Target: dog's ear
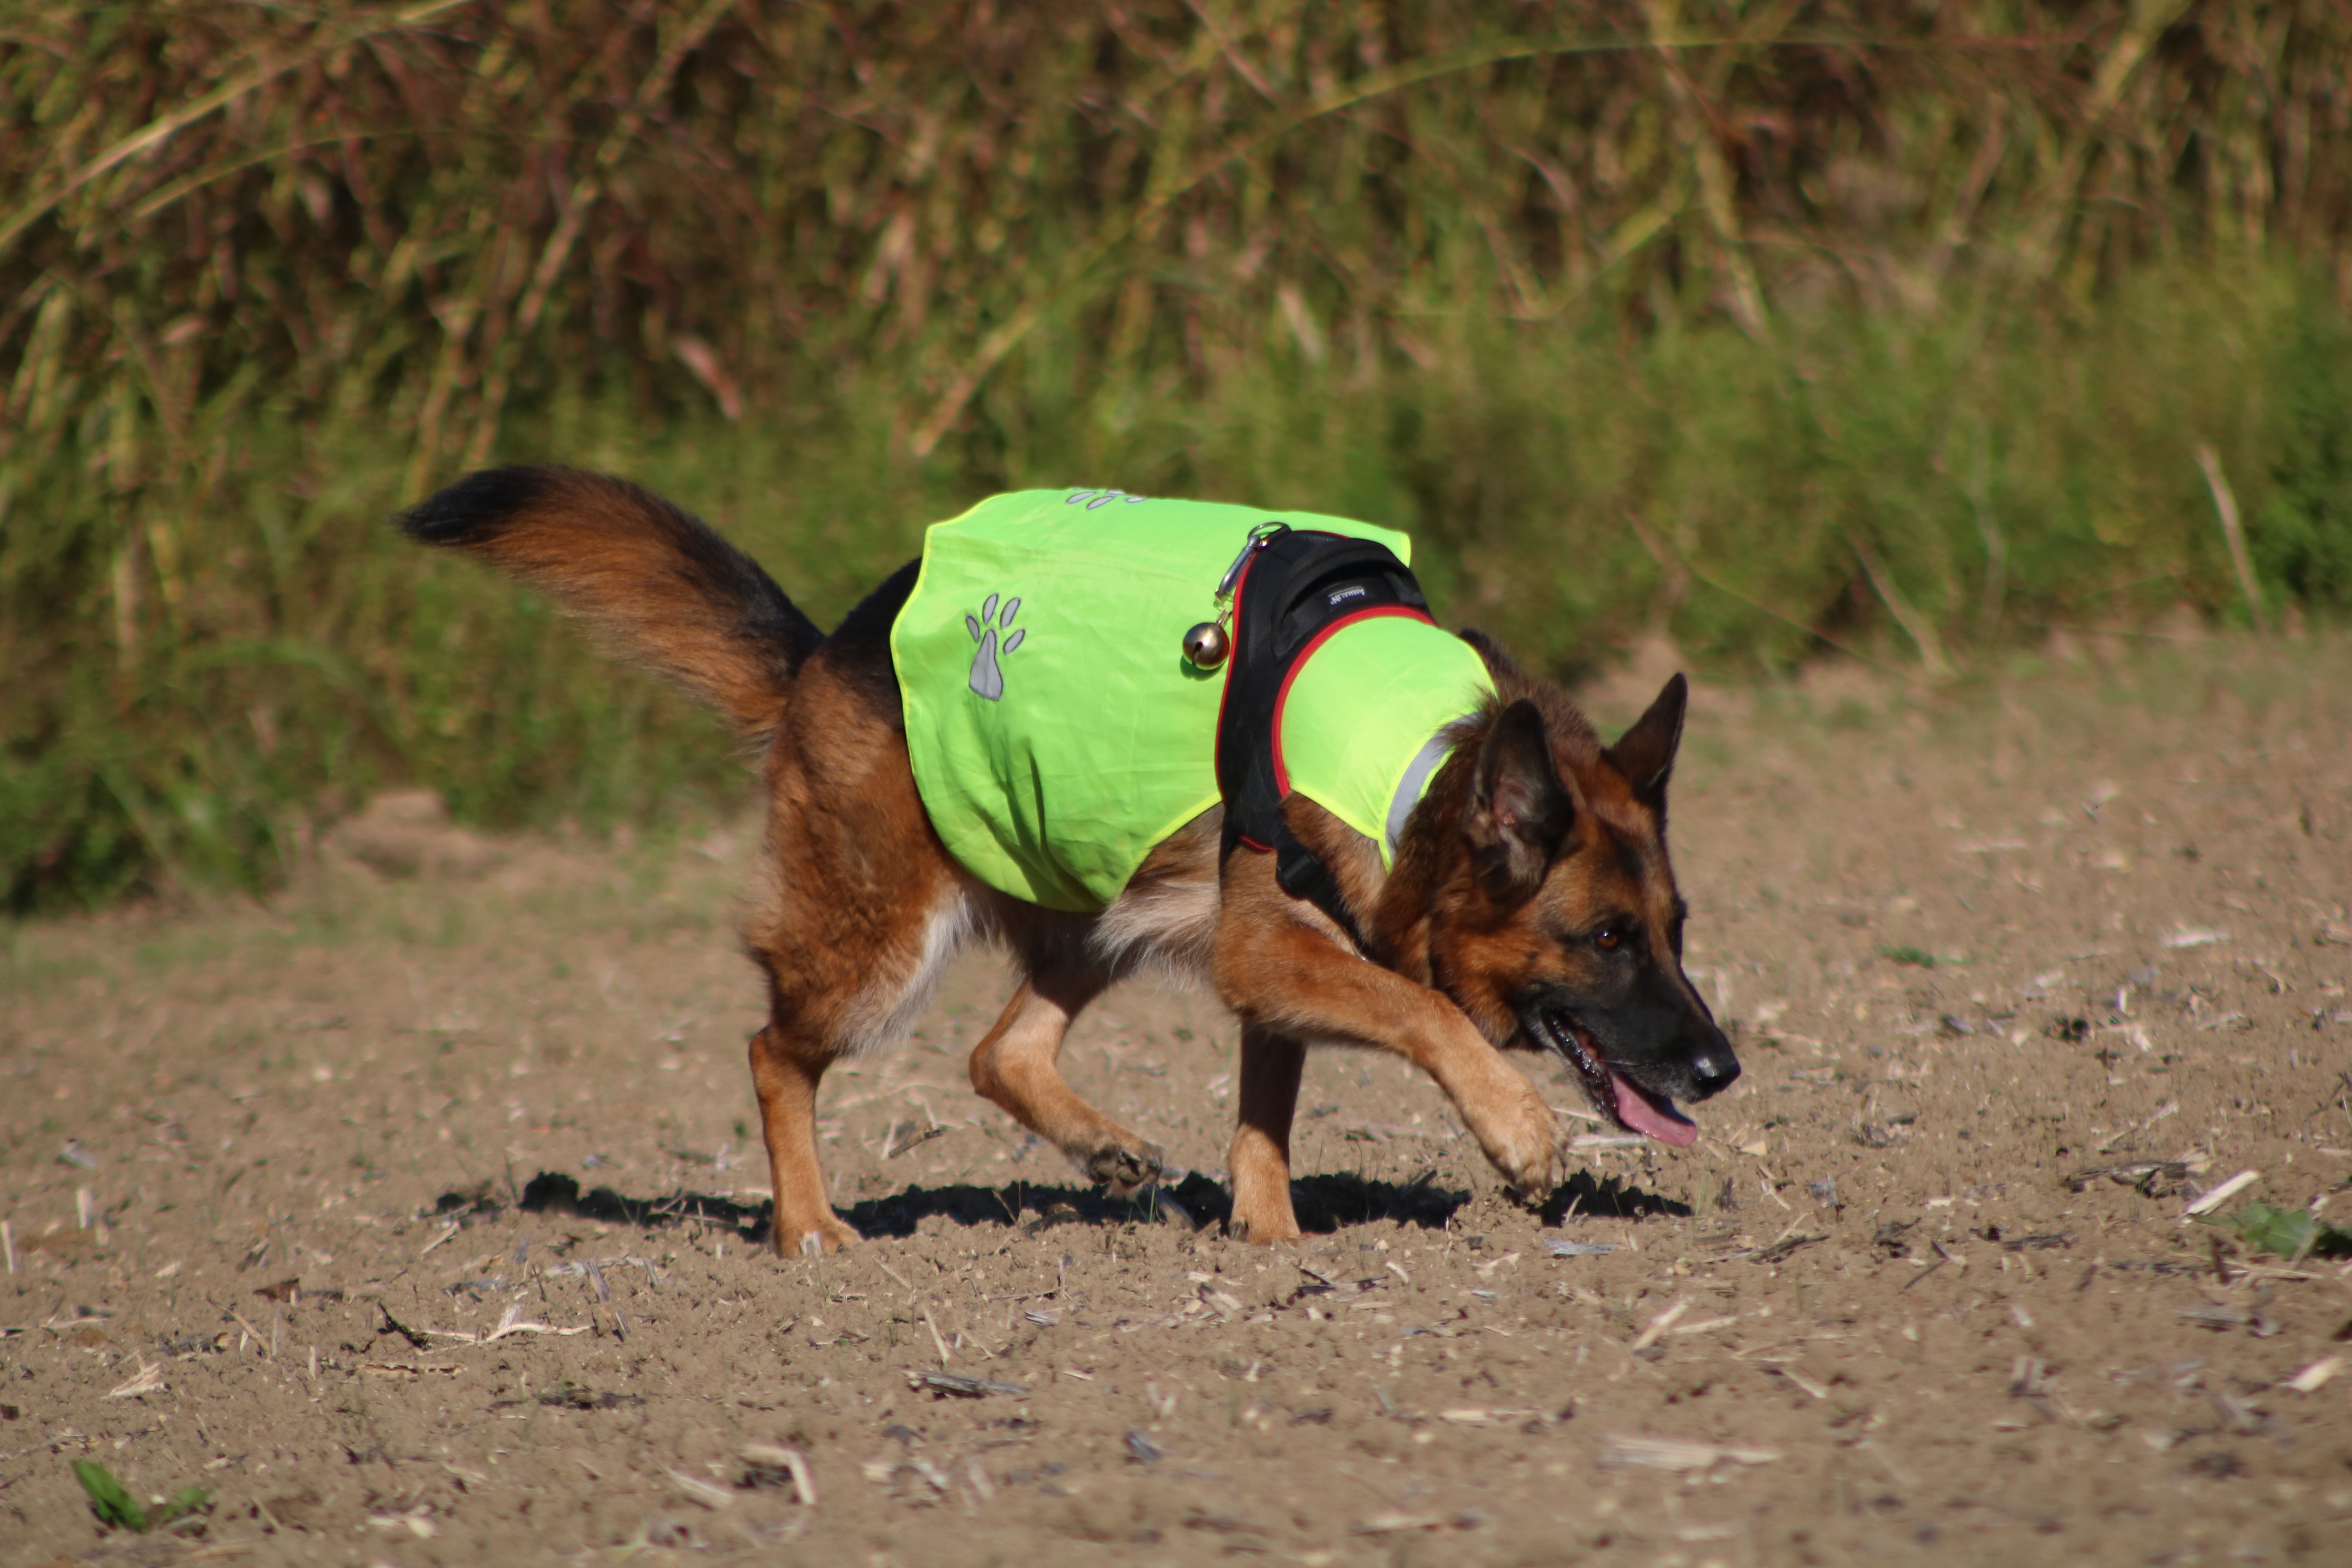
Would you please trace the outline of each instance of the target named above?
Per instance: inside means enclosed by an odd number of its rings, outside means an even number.
[[[1678,745],[1686,709],[1687,681],[1680,672],[1671,678],[1652,705],[1604,754],[1627,782],[1636,800],[1663,816],[1666,788]]]
[[[1483,744],[1463,827],[1480,877],[1491,893],[1509,904],[1522,901],[1535,892],[1574,819],[1575,805],[1554,764],[1542,716],[1533,702],[1522,698],[1503,708]]]

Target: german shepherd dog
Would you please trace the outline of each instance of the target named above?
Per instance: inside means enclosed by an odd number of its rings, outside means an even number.
[[[968,1063],[974,1088],[1121,1196],[1156,1179],[1161,1151],[1079,1098],[1055,1065],[1071,1020],[1112,982],[1147,964],[1204,978],[1242,1022],[1238,1126],[1229,1150],[1233,1234],[1260,1244],[1297,1239],[1288,1146],[1307,1047],[1318,1042],[1394,1051],[1435,1079],[1497,1172],[1525,1198],[1549,1194],[1559,1150],[1554,1112],[1501,1047],[1549,1049],[1568,1062],[1606,1121],[1685,1146],[1697,1131],[1674,1102],[1718,1093],[1741,1069],[1680,963],[1685,912],[1667,857],[1664,803],[1687,697],[1680,674],[1614,744],[1604,744],[1573,702],[1472,632],[1496,695],[1454,728],[1453,749],[1412,814],[1386,871],[1374,844],[1299,794],[1282,806],[1290,832],[1330,868],[1355,933],[1278,885],[1271,854],[1220,854],[1222,808],[1213,807],[1156,845],[1114,903],[1091,916],[1041,908],[988,888],[950,858],[927,816],[911,769],[888,635],[917,579],[915,563],[892,574],[826,637],[754,563],[691,515],[629,482],[558,467],[517,467],[474,473],[400,518],[409,535],[499,566],[588,622],[623,657],[664,673],[722,711],[761,757],[768,809],[762,874],[743,936],[768,984],[769,1019],[748,1047],[774,1187],[773,1245],[780,1255],[827,1252],[859,1239],[828,1203],[814,1131],[819,1084],[828,1067],[902,1036],[919,1014],[945,962],[969,938],[992,939],[1009,952],[1021,984]]]

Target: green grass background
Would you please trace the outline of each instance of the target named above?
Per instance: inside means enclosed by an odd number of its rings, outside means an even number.
[[[480,462],[554,459],[624,472],[709,516],[823,620],[916,548],[921,527],[999,488],[1085,484],[1343,512],[1409,527],[1439,607],[1569,677],[1654,631],[1717,672],[1772,672],[1828,649],[1958,673],[2053,629],[2250,618],[2196,452],[2210,445],[2240,503],[2266,620],[2329,618],[2352,606],[2351,16],[2327,4],[1448,5],[1427,2],[790,7],[758,4],[247,7],[192,2],[26,9],[0,51],[0,888],[18,913],[89,905],[169,883],[262,887],[285,875],[314,824],[394,784],[425,783],[481,824],[672,820],[742,798],[744,764],[709,721],[604,661],[527,595],[398,541],[388,515]]]

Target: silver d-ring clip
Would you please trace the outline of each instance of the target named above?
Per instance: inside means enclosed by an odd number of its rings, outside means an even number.
[[[1198,668],[1211,671],[1222,666],[1232,653],[1232,638],[1227,624],[1231,618],[1233,595],[1250,556],[1289,531],[1286,523],[1270,521],[1255,525],[1242,548],[1221,578],[1216,591],[1214,618],[1192,626],[1184,635],[1182,645],[1185,659]]]

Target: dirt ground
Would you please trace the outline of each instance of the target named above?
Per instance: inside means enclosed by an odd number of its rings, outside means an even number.
[[[961,1059],[1005,990],[992,961],[966,962],[906,1045],[828,1079],[824,1125],[836,1200],[872,1241],[838,1259],[778,1261],[763,1249],[765,1184],[742,1054],[761,995],[730,930],[752,831],[697,828],[660,846],[478,841],[395,799],[324,838],[313,870],[267,907],[179,904],[0,932],[0,1561],[402,1564],[746,1559],[896,1564],[1271,1560],[1319,1563],[2345,1563],[2352,1535],[2352,1268],[2246,1253],[2183,1210],[2241,1171],[2238,1195],[2352,1221],[2352,647],[2083,643],[1941,694],[1833,669],[1780,689],[1699,691],[1674,807],[1695,974],[1736,1033],[1747,1070],[1685,1153],[1601,1134],[1573,1088],[1528,1057],[1579,1133],[1567,1181],[1539,1215],[1510,1205],[1434,1089],[1388,1058],[1320,1054],[1309,1063],[1297,1157],[1307,1246],[1269,1252],[1220,1236],[1235,1033],[1207,996],[1129,987],[1082,1019],[1067,1055],[1074,1081],[1193,1171],[1157,1202],[1108,1202],[965,1087]],[[102,1531],[70,1467],[100,1459],[143,1500],[200,1482],[215,1499],[197,1534]],[[1588,695],[1599,717],[1622,723],[1649,690],[1630,676]]]

